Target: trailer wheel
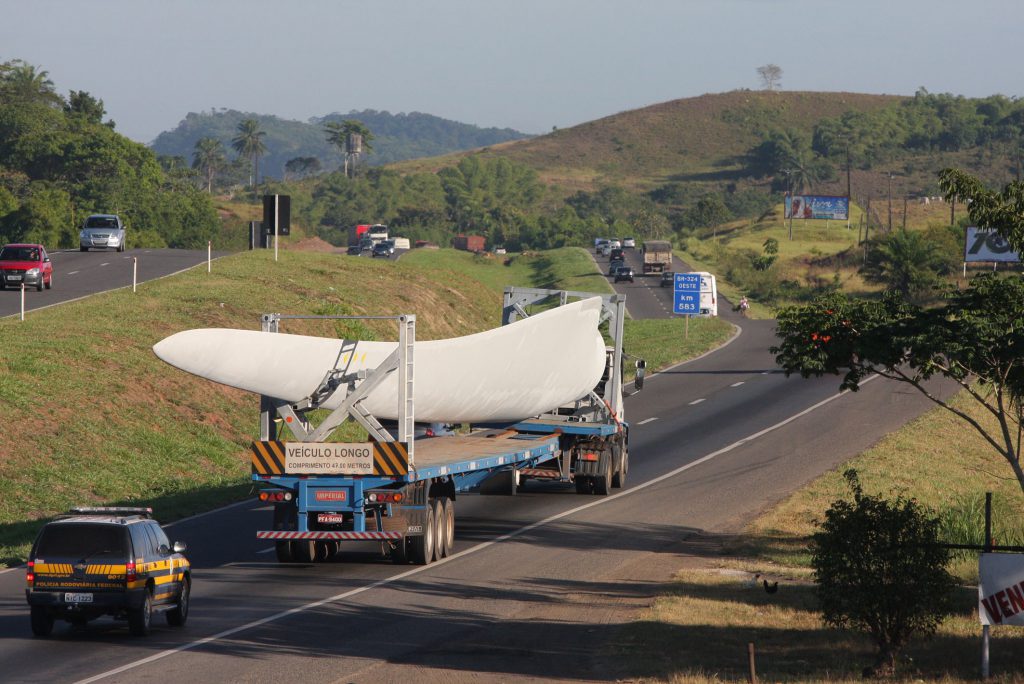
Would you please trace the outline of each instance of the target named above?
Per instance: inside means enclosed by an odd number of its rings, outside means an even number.
[[[278,562],[283,563],[292,563],[294,559],[292,551],[292,543],[288,541],[275,541],[275,551]]]
[[[410,556],[409,551],[409,539],[403,537],[396,543],[395,547],[391,550],[390,554],[392,562],[397,565],[404,565],[408,564]]]
[[[432,511],[434,520],[435,536],[434,560],[440,560],[446,556],[446,534],[444,498],[439,498],[434,500],[432,507]]]
[[[613,477],[612,482],[612,488],[621,488],[625,486],[629,463],[629,458],[628,449],[621,449],[621,457],[618,470]]]
[[[432,500],[428,501],[427,510],[424,516],[423,535],[411,537],[410,542],[410,554],[413,563],[417,565],[426,565],[433,561],[435,546],[435,517]]]
[[[575,489],[577,494],[590,494],[592,490],[591,478],[584,476],[576,475],[574,478]]]
[[[302,563],[312,563],[316,558],[316,549],[315,541],[310,539],[300,539],[292,542],[292,555],[295,562]]]
[[[452,554],[454,547],[454,534],[455,516],[454,501],[446,497],[440,500],[441,508],[437,534],[438,536],[438,546],[437,559],[447,557]]]
[[[593,478],[593,490],[595,494],[604,496],[608,494],[612,485],[613,476],[612,472],[614,467],[613,460],[610,456],[607,460],[606,466],[602,474]]]
[[[333,540],[319,540],[315,542],[315,555],[314,562],[323,562],[334,556],[338,550],[337,542]]]

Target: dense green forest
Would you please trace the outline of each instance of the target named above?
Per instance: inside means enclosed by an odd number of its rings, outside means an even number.
[[[162,132],[150,145],[158,155],[179,158],[191,164],[196,143],[203,138],[212,138],[229,147],[240,123],[247,119],[255,119],[265,134],[266,153],[261,162],[261,174],[280,180],[294,174],[292,160],[315,159],[317,170],[333,171],[342,166],[343,158],[338,148],[327,141],[325,124],[347,120],[359,120],[374,133],[373,151],[360,161],[367,166],[378,166],[402,160],[440,155],[525,138],[525,134],[509,129],[483,128],[417,112],[396,114],[374,110],[354,111],[344,115],[336,113],[302,122],[272,116],[223,109],[189,114],[173,130]],[[217,184],[224,186],[248,183],[248,169],[244,161],[238,165],[225,167],[219,175]]]
[[[151,150],[115,132],[114,121],[106,120],[103,101],[84,91],[71,91],[67,98],[56,93],[47,72],[17,59],[0,64],[0,241],[26,241],[42,243],[52,248],[78,246],[78,227],[89,213],[119,213],[126,221],[131,231],[128,241],[131,247],[147,246],[200,247],[219,230],[220,223],[209,197],[197,188],[190,176],[164,172]]]

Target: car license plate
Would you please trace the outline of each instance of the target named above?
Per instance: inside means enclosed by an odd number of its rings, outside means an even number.
[[[65,593],[64,597],[65,603],[89,603],[93,602],[93,593]]]
[[[12,281],[21,281],[23,276],[19,275],[9,275],[8,277],[7,275],[7,280]]]

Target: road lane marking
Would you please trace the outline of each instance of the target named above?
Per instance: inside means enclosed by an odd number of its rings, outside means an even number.
[[[705,398],[700,398],[688,403],[690,404],[688,405],[695,405],[705,401]]]
[[[73,272],[69,272],[65,275],[74,275],[79,273],[79,271],[71,271]]]
[[[105,262],[100,264],[101,267],[104,267],[109,265],[109,262]]]
[[[738,387],[744,384],[746,382],[744,381],[740,381],[730,385],[730,387]]]
[[[637,423],[637,425],[644,425],[657,420],[659,419],[656,417],[652,417],[647,419],[646,419]]]
[[[431,564],[421,566],[324,599],[312,602],[228,629],[198,640],[156,653],[150,656],[76,682],[76,684],[89,684],[159,660],[169,656],[222,640],[233,635],[353,597],[358,595],[411,577],[486,549],[581,512],[635,494],[716,458],[795,421],[847,394],[845,389],[775,424],[655,478],[614,494],[548,517],[459,552]],[[872,375],[861,382],[861,386],[880,376]]]

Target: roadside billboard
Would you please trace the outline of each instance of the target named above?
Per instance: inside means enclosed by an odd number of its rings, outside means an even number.
[[[794,195],[785,197],[785,219],[820,219],[849,220],[849,198],[845,196]]]
[[[975,227],[968,227],[966,231],[965,253],[964,262],[1021,262],[1020,254],[1013,251],[1006,239],[994,231]]]

